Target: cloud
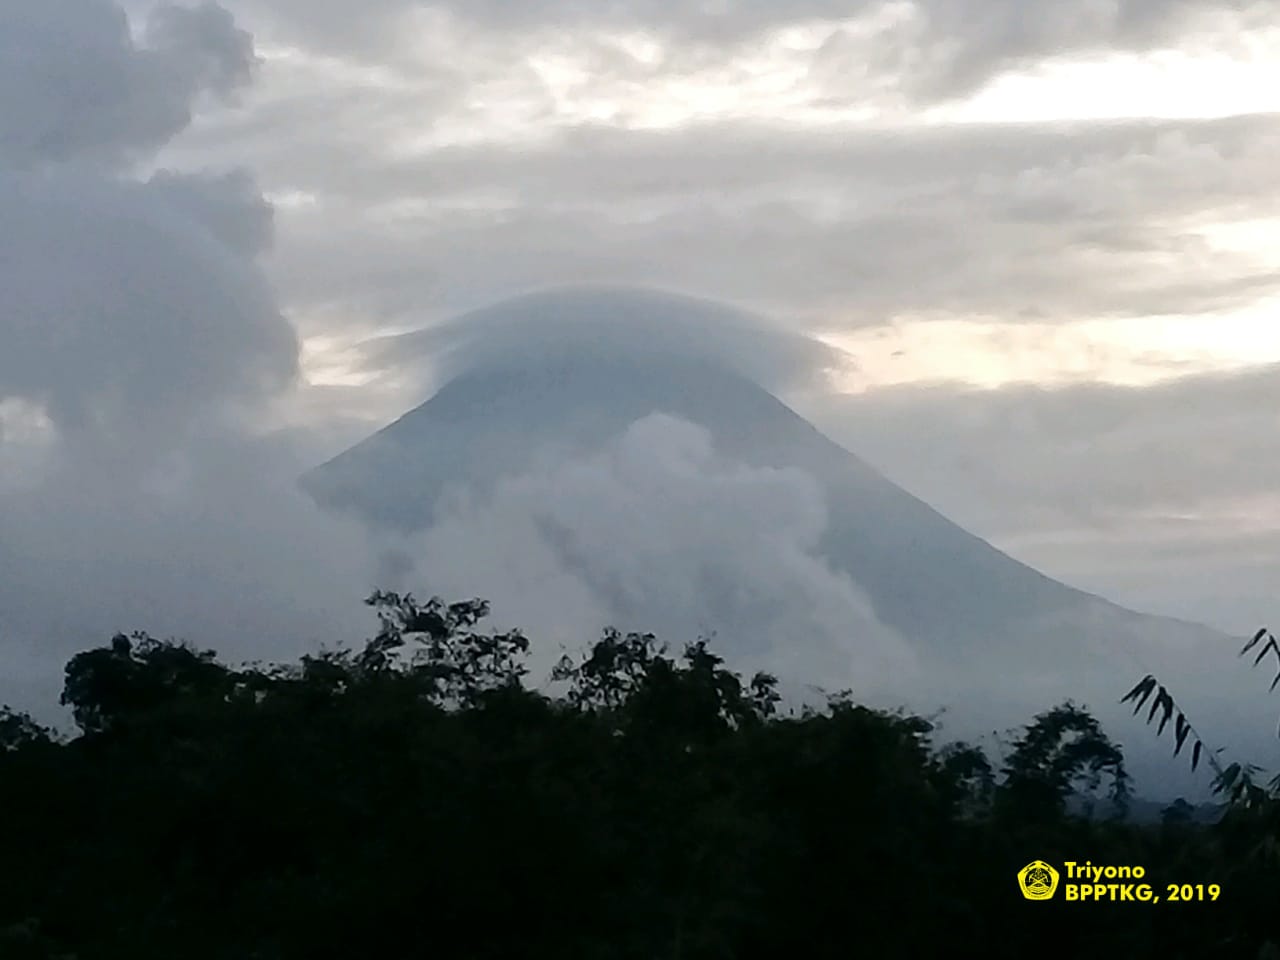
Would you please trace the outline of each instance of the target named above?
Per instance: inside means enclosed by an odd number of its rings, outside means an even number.
[[[1231,0],[1074,0],[1058,3],[999,0],[917,0],[911,3],[880,4],[880,12],[891,13],[877,30],[841,28],[832,33],[815,55],[813,69],[832,87],[876,78],[912,101],[929,102],[964,98],[1002,72],[1034,65],[1048,59],[1116,53],[1138,53],[1197,41],[1208,30],[1210,42],[1230,43],[1221,36],[1232,25],[1280,22],[1280,6],[1270,2],[1254,5],[1248,16]]]
[[[105,642],[114,632],[144,630],[161,637],[180,637],[221,652],[229,661],[292,658],[326,644],[357,643],[375,628],[361,601],[376,583],[371,549],[362,530],[322,513],[297,493],[294,480],[309,448],[294,449],[281,435],[254,443],[238,433],[206,434],[140,476],[122,478],[81,463],[41,462],[31,482],[0,486],[0,653],[5,667],[0,699],[54,719],[63,663],[76,653]],[[0,441],[0,466],[9,453]]]
[[[529,469],[498,484],[491,496],[459,490],[438,509],[436,523],[407,550],[415,580],[457,593],[483,582],[499,618],[512,618],[535,633],[545,658],[548,640],[580,647],[604,624],[657,633],[677,646],[696,639],[690,629],[717,633],[717,646],[740,664],[772,669],[792,682],[820,678],[835,688],[894,677],[904,682],[915,661],[904,641],[876,620],[869,600],[848,577],[833,571],[818,555],[827,522],[825,503],[817,482],[799,470],[749,467],[720,457],[703,428],[657,413],[636,422],[598,451],[577,457],[540,460]]]
[[[1048,574],[1139,609],[1213,623],[1235,632],[1248,632],[1254,623],[1271,621],[1274,611],[1268,579],[1274,576],[1274,541],[1280,530],[1280,504],[1271,479],[1280,468],[1274,411],[1280,396],[1280,368],[1270,365],[1242,371],[1185,376],[1141,388],[1089,383],[1047,389],[1029,383],[985,391],[946,383],[885,388],[845,399],[813,398],[802,409],[820,427],[946,515]]]
[[[237,8],[260,19],[265,28],[305,38],[308,45],[367,58],[401,55],[412,28],[450,30],[474,44],[478,38],[503,40],[509,48],[517,40],[644,36],[658,46],[657,65],[616,52],[608,70],[671,77],[709,61],[721,66],[755,56],[770,37],[789,27],[804,30],[819,39],[807,43],[814,76],[834,97],[864,99],[884,92],[915,102],[935,102],[967,95],[1004,71],[1025,67],[1054,57],[1143,52],[1195,42],[1228,49],[1241,31],[1280,24],[1280,6],[1271,0],[1245,5],[1229,0],[1034,0],[862,0],[852,3],[833,0],[739,0],[677,5],[665,0],[601,3],[584,0],[539,0],[515,5],[498,0],[445,0],[426,12],[405,0],[379,0],[364,7],[360,18],[352,18],[341,3],[292,0],[259,0]]]
[[[255,258],[269,249],[274,238],[274,210],[262,195],[254,178],[245,170],[203,174],[181,173],[161,170],[147,182],[147,193],[167,203],[177,213],[184,214],[230,250],[247,259]]]
[[[839,330],[916,316],[1069,322],[1081,318],[1212,312],[1247,307],[1277,293],[1280,277],[1265,257],[1219,242],[1210,229],[1217,223],[1276,216],[1277,172],[1272,160],[1280,135],[1275,116],[1220,120],[928,128],[813,130],[744,121],[651,132],[592,128],[552,135],[539,145],[479,144],[434,150],[412,160],[372,153],[335,173],[301,152],[262,173],[270,190],[303,192],[316,202],[279,211],[280,250],[271,267],[284,297],[314,333],[334,333],[325,317],[372,326],[415,327],[544,285],[594,282],[678,289],[785,316],[798,326]]]
[[[205,94],[229,95],[248,79],[253,45],[220,6],[156,7],[137,47],[122,9],[104,2],[18,3],[0,2],[0,431],[0,645],[5,667],[0,699],[51,714],[64,659],[122,630],[144,629],[216,646],[231,656],[292,656],[321,641],[357,640],[361,592],[371,584],[363,534],[322,516],[295,491],[295,476],[316,457],[311,436],[273,431],[277,405],[294,394],[299,355],[297,334],[279,310],[260,261],[272,238],[272,212],[249,174],[157,172],[144,180],[132,166],[188,125]]]
[[[106,0],[80,0],[56,5],[10,0],[0,6],[0,284],[7,294],[0,329],[6,348],[0,360],[0,400],[21,400],[42,410],[65,441],[70,434],[123,447],[123,460],[165,437],[175,439],[191,421],[226,403],[258,400],[288,383],[298,363],[295,334],[279,313],[255,258],[270,243],[271,213],[249,176],[160,173],[145,182],[129,177],[128,164],[145,158],[189,125],[202,97],[229,97],[250,80],[256,60],[251,39],[223,8],[209,2],[189,8],[163,4],[152,8],[137,43],[124,9]]]
[[[813,698],[812,682],[832,691],[847,688],[865,702],[932,713],[944,707],[948,736],[979,737],[1069,697],[1089,703],[1127,747],[1144,784],[1167,783],[1170,773],[1166,755],[1116,702],[1126,686],[1152,670],[1177,689],[1211,728],[1254,748],[1266,734],[1253,735],[1252,719],[1265,694],[1246,701],[1230,663],[1239,643],[1190,625],[1132,617],[1098,600],[1029,618],[1005,647],[995,637],[971,638],[964,650],[931,651],[883,626],[860,586],[822,560],[820,544],[828,527],[827,507],[818,482],[800,469],[749,467],[718,454],[703,428],[661,414],[644,417],[591,453],[542,458],[483,493],[475,486],[455,490],[438,505],[432,527],[399,543],[384,571],[404,587],[426,584],[448,595],[468,595],[483,581],[498,626],[523,626],[532,636],[535,682],[562,652],[580,650],[603,624],[653,632],[675,647],[705,632],[738,670],[766,669],[783,678],[789,702]],[[1205,658],[1221,656],[1221,674]],[[1180,779],[1177,790],[1200,789]]]
[[[250,36],[236,28],[229,13],[213,2],[186,8],[163,3],[154,9],[143,31],[143,46],[135,43],[125,11],[109,0],[69,0],[52,4],[34,0],[5,0],[0,6],[0,164],[23,169],[49,162],[86,162],[115,165],[150,153],[189,124],[196,101],[204,95],[227,97],[248,82],[255,62]]]
[[[121,628],[181,634],[234,655],[289,656],[319,641],[359,637],[361,591],[383,576],[448,595],[489,593],[500,613],[555,641],[581,642],[609,620],[683,639],[698,624],[783,673],[802,668],[860,680],[898,661],[899,643],[873,620],[858,587],[817,559],[826,508],[804,475],[724,462],[689,425],[650,419],[596,453],[530,468],[489,495],[460,496],[427,536],[371,558],[363,534],[319,516],[292,491],[292,477],[321,458],[332,437],[270,433],[284,407],[335,414],[344,387],[298,390],[298,339],[282,311],[335,341],[429,325],[431,336],[383,342],[383,369],[454,351],[442,372],[505,355],[519,332],[475,314],[460,326],[438,321],[508,295],[560,283],[659,284],[780,316],[776,325],[735,315],[716,333],[684,330],[664,315],[632,335],[635,347],[703,350],[778,388],[806,386],[833,356],[786,331],[871,325],[914,314],[1069,322],[1075,317],[1228,310],[1275,292],[1274,265],[1213,241],[1207,224],[1276,214],[1276,116],[1204,121],[941,126],[899,113],[966,94],[1001,72],[1065,57],[1221,42],[1226,3],[1020,4],[727,3],[710,7],[561,3],[445,5],[444,16],[393,3],[265,2],[158,8],[144,21],[105,1],[0,2],[0,412],[0,642],[24,703],[48,700],[61,659]],[[1216,472],[1226,499],[1262,498],[1260,474],[1231,468],[1267,426],[1242,408],[1271,398],[1262,381],[1147,394],[880,394],[836,435],[963,520],[1008,536],[1125,524],[1126,553],[1154,571],[1163,540],[1141,511],[1205,506]],[[759,102],[803,118],[869,105],[883,111],[881,126],[745,120]],[[268,62],[261,64],[245,28],[274,18]],[[1205,538],[1177,550],[1230,566]],[[1020,694],[1036,709],[1064,673]],[[208,106],[241,96],[252,110],[209,114]],[[1253,4],[1254,24],[1274,24],[1275,3]],[[252,164],[256,175],[192,170]],[[784,84],[755,83],[782,63]],[[805,636],[805,650],[770,643]]]
[[[717,362],[771,389],[782,390],[825,384],[825,376],[848,365],[852,359],[837,349],[793,331],[781,323],[719,303],[657,291],[587,286],[534,293],[474,311],[422,331],[374,340],[362,346],[364,361],[372,370],[429,368],[437,382],[446,382],[462,374],[487,367],[537,367],[569,353],[576,357],[671,357]]]
[[[1277,23],[1275,3],[1240,5],[1212,0],[1050,4],[967,0],[910,4],[732,3],[676,9],[667,4],[413,5],[375,2],[356,23],[340,4],[278,1],[237,7],[274,37],[268,65],[274,93],[237,121],[205,125],[178,145],[184,156],[251,157],[268,193],[297,201],[279,210],[280,245],[271,273],[305,335],[419,326],[544,285],[597,282],[662,286],[787,314],[799,324],[840,329],[922,314],[1016,322],[1235,310],[1276,295],[1280,278],[1266,257],[1220,243],[1206,231],[1216,223],[1276,216],[1275,115],[1212,120],[989,124],[926,122],[920,108],[929,98],[964,96],[976,77],[1053,62],[1168,47],[1190,56],[1225,43],[1238,16],[1255,28]],[[881,87],[910,101],[863,123],[850,110]],[[825,48],[821,35],[845,23]]]
[[[19,397],[42,406],[62,434],[77,433],[103,440],[149,442],[178,437],[191,420],[212,413],[221,403],[257,401],[288,384],[297,364],[296,334],[275,308],[273,295],[245,250],[260,243],[261,208],[245,204],[242,182],[166,178],[146,184],[65,174],[0,173],[0,283],[7,299],[0,326],[6,348],[0,359],[0,397]],[[232,187],[228,202],[217,194]]]
[[[137,44],[124,10],[104,0],[81,0],[55,5],[10,0],[0,6],[0,280],[7,301],[0,317],[0,401],[21,401],[41,411],[67,448],[87,444],[120,464],[181,441],[194,422],[259,403],[289,384],[297,369],[297,336],[276,308],[274,295],[257,261],[272,239],[272,212],[248,174],[157,173],[144,182],[131,175],[127,161],[141,161],[186,127],[205,96],[229,97],[250,80],[256,59],[251,38],[215,3],[184,7],[162,4],[151,9]]]
[[[1274,489],[1270,479],[1280,467],[1280,446],[1271,437],[1275,406],[1280,399],[1280,367],[1270,365],[1239,371],[1184,376],[1140,388],[1093,383],[1048,388],[1020,383],[988,391],[955,384],[910,385],[814,403],[813,416],[839,439],[846,440],[912,488],[926,486],[929,497],[953,502],[966,488],[973,491],[963,511],[971,515],[977,503],[989,503],[982,527],[1003,521],[1002,534],[1030,521],[1098,523],[1139,510],[1189,512],[1209,501],[1257,499]],[[974,476],[950,497],[944,492],[957,472]]]

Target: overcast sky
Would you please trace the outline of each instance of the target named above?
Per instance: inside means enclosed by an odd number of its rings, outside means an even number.
[[[88,554],[99,548],[80,521],[132,530],[121,504],[140,490],[175,497],[199,475],[230,504],[253,463],[272,476],[332,453],[426,397],[431,378],[394,361],[370,370],[364,340],[423,327],[530,288],[586,281],[633,283],[705,296],[758,311],[849,351],[858,361],[821,392],[811,387],[785,397],[839,441],[962,524],[1047,573],[1132,606],[1245,631],[1274,618],[1280,505],[1276,492],[1280,338],[1280,3],[1275,0],[704,0],[446,0],[233,0],[196,6],[108,0],[0,0],[0,496],[0,571],[49,597],[94,580],[91,555],[68,586],[65,549],[33,560],[42,515],[74,530]],[[284,523],[266,497],[261,516]],[[335,561],[325,585],[350,572]]]
[[[1272,480],[1280,463],[1273,364],[1280,353],[1280,3],[1225,0],[928,0],[894,3],[806,0],[457,2],[431,5],[392,0],[363,3],[357,21],[341,0],[245,0],[228,6],[255,39],[262,67],[238,110],[203,113],[161,158],[179,166],[238,165],[251,169],[276,210],[277,242],[267,267],[286,313],[303,335],[305,368],[315,382],[343,383],[343,347],[373,329],[419,326],[531,286],[588,279],[639,282],[719,298],[777,315],[853,351],[861,369],[838,382],[848,398],[791,398],[845,444],[960,521],[1051,573],[1144,607],[1244,628],[1272,616],[1280,511]],[[325,396],[324,410],[386,416],[401,397],[390,391],[381,410],[368,389],[344,402],[340,388]]]

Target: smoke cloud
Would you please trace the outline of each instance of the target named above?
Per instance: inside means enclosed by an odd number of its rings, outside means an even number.
[[[718,456],[705,429],[659,413],[639,420],[597,452],[571,459],[546,460],[500,484],[493,495],[481,498],[464,491],[452,494],[431,530],[414,541],[415,578],[464,594],[473,584],[488,584],[496,615],[529,628],[544,640],[544,653],[583,645],[604,623],[657,634],[677,647],[705,635],[740,668],[768,670],[791,681],[805,679],[835,689],[882,689],[886,678],[905,683],[916,664],[906,643],[877,621],[869,600],[850,578],[832,569],[816,552],[827,521],[822,490],[801,470],[752,467]]]

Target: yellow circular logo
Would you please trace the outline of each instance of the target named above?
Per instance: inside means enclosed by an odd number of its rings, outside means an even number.
[[[1036,860],[1021,869],[1018,874],[1018,882],[1024,897],[1030,900],[1048,900],[1053,896],[1057,888],[1059,880],[1059,872],[1049,864],[1043,861]]]

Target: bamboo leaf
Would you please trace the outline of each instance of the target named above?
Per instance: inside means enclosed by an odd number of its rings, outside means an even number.
[[[1174,757],[1178,756],[1185,743],[1190,730],[1190,725],[1183,714],[1179,713],[1175,725],[1175,750]]]
[[[1156,680],[1153,675],[1148,675],[1131,690],[1121,699],[1120,703],[1126,703],[1130,701],[1136,701],[1134,712],[1135,716],[1156,684]]]
[[[1192,755],[1192,770],[1194,773],[1197,768],[1203,747],[1203,743],[1198,738],[1194,745]]]
[[[1166,691],[1162,691],[1162,697],[1158,698],[1157,702],[1162,705],[1163,713],[1157,731],[1157,737],[1161,736],[1173,714],[1174,706],[1172,698]]]
[[[1164,698],[1168,693],[1162,688],[1152,703],[1148,716],[1147,722],[1148,726],[1153,720],[1155,715],[1161,706]]]
[[[1247,654],[1253,647],[1257,645],[1268,632],[1266,628],[1262,628],[1247,642],[1240,652],[1240,656]]]

